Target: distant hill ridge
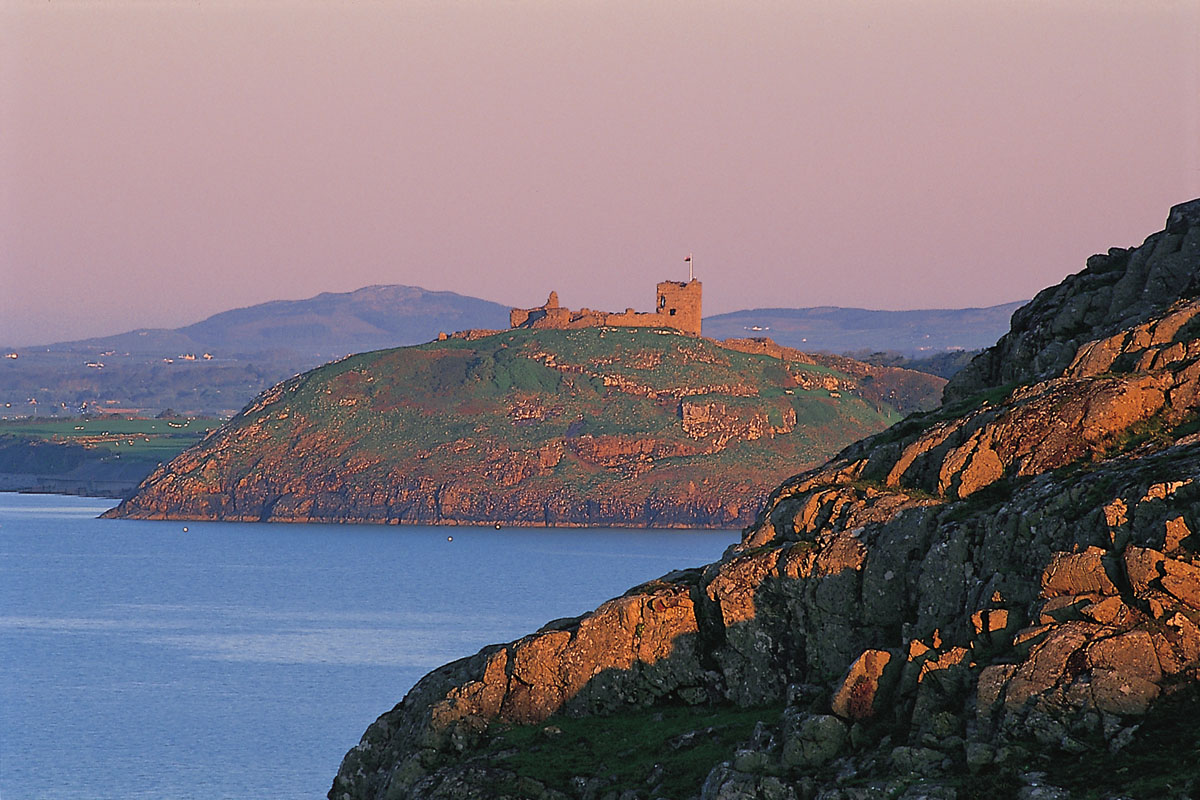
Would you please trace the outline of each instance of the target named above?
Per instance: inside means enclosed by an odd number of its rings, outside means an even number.
[[[112,411],[153,415],[169,406],[189,415],[231,416],[260,391],[289,376],[352,353],[430,341],[441,332],[469,328],[507,328],[509,306],[449,292],[429,291],[418,286],[368,286],[349,293],[325,293],[302,300],[280,300],[219,313],[200,322],[177,329],[141,329],[115,335],[38,347],[10,348],[20,358],[0,360],[0,417]]]
[[[215,350],[244,354],[285,349],[328,356],[432,341],[439,333],[470,329],[508,329],[511,307],[475,297],[405,285],[374,285],[343,293],[326,292],[307,299],[273,301],[221,312],[194,324],[174,329],[138,329],[114,335],[56,343],[44,346],[56,350],[141,352]],[[851,353],[887,350],[914,357],[949,350],[976,350],[993,345],[1007,330],[1012,313],[1023,303],[1013,302],[989,307],[893,311],[831,306],[799,308],[754,308],[710,316],[703,319],[703,335],[715,339],[768,336],[780,344],[805,351]]]
[[[338,357],[354,352],[421,343],[436,337],[438,333],[470,328],[508,328],[508,306],[447,291],[433,291],[407,285],[374,285],[343,293],[326,292],[303,300],[278,300],[222,312],[194,324],[175,329],[140,329],[120,334],[52,345],[52,349],[94,349],[139,352],[166,350],[216,350],[242,354],[283,349],[319,356]]]
[[[1022,305],[1024,301],[979,308],[890,311],[827,306],[806,308],[762,308],[742,310],[704,318],[704,334],[718,339],[749,336],[768,336],[781,344],[810,352],[825,352],[847,354],[887,350],[912,357],[929,356],[947,350],[978,350],[993,345],[1008,329],[1012,313]]]
[[[375,285],[344,293],[324,293],[302,300],[280,300],[227,311],[178,329],[139,329],[111,336],[10,350],[21,357],[0,362],[0,412],[0,417],[77,413],[81,408],[155,414],[168,406],[192,415],[231,416],[256,394],[280,380],[349,354],[429,342],[442,333],[470,329],[508,329],[511,307],[479,298],[403,285]],[[978,349],[993,344],[1006,329],[1013,304],[981,309],[906,311],[877,311],[828,307],[804,309],[753,309],[705,318],[702,333],[714,339],[768,336],[781,345],[808,352],[849,353],[862,357],[879,350],[925,358],[961,348]],[[911,367],[946,377],[959,365],[957,363],[914,362]],[[903,359],[872,362],[908,367]]]

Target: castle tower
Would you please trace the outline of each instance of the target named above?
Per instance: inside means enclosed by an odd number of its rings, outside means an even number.
[[[654,313],[664,316],[663,324],[677,329],[685,333],[697,336],[701,335],[702,283],[694,278],[688,282],[674,281],[660,282],[657,286],[657,300]]]

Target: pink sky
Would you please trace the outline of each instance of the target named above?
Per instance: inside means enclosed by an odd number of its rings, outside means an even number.
[[[2,0],[0,24],[0,344],[19,345],[189,323],[228,308],[379,283],[412,284],[526,306],[540,303],[553,287],[566,305],[649,310],[656,280],[687,277],[684,256],[693,251],[709,314],[749,307],[835,305],[894,309],[986,305],[1021,299],[1081,268],[1090,253],[1137,244],[1161,227],[1170,205],[1200,196],[1200,1],[1183,0],[807,2],[676,0],[441,0],[388,3]]]

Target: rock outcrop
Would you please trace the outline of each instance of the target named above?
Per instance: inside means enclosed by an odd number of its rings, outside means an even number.
[[[944,381],[929,375],[804,354],[760,342],[749,352],[667,330],[595,328],[569,331],[509,331],[481,337],[448,338],[420,346],[355,355],[276,385],[207,439],[156,471],[110,515],[140,518],[466,524],[733,527],[747,524],[772,487],[802,467],[814,465],[865,433],[879,431],[914,407],[935,406]]]
[[[1192,289],[1200,269],[1200,201],[1172,209],[1168,227],[1095,278],[1096,264],[1040,296],[1014,317],[1014,330],[948,393],[948,403],[848,448],[824,466],[787,480],[775,490],[743,537],[718,563],[653,580],[579,618],[557,621],[529,636],[444,667],[427,676],[348,753],[329,795],[334,800],[366,798],[575,797],[823,798],[1069,797],[1073,796],[1192,797],[1197,790],[1195,716],[1200,706],[1200,309]],[[632,709],[693,714],[692,728],[669,742],[635,782],[610,761],[576,765],[569,781],[545,767],[563,756],[571,719],[624,720]],[[706,777],[668,790],[678,742],[710,737],[732,708],[760,708],[760,722],[741,744],[714,756]],[[537,726],[536,758],[521,760],[511,738],[522,726]],[[1114,291],[1137,284],[1142,299],[1113,302]],[[1105,310],[1065,324],[1065,307]]]
[[[1139,248],[1114,248],[1088,259],[1086,269],[1039,293],[1031,303],[1014,312],[1010,332],[958,374],[946,389],[946,400],[960,400],[988,388],[1029,381],[1057,374],[1074,359],[1081,343],[1106,337],[1145,321],[1178,300],[1200,297],[1200,275],[1195,268],[1200,255],[1200,199],[1172,207],[1164,230],[1150,236]]]

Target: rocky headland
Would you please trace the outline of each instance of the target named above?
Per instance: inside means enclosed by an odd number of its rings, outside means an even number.
[[[1187,798],[1199,792],[1200,621],[1200,206],[1199,200],[1172,208],[1167,226],[1139,247],[1093,258],[1082,272],[1043,292],[1014,317],[1012,331],[946,388],[946,403],[845,449],[827,464],[787,480],[773,491],[740,542],[715,564],[675,572],[641,586],[579,618],[558,620],[515,642],[494,646],[430,673],[346,755],[329,795],[332,800],[391,798],[663,798],[821,800],[892,798]]]
[[[801,468],[814,465],[867,432],[878,432],[913,409],[936,407],[945,379],[901,369],[876,367],[840,357],[808,355],[761,340],[712,341],[665,330],[596,328],[580,330],[518,330],[443,339],[423,345],[356,355],[297,376],[267,391],[221,428],[150,475],[134,495],[109,514],[116,517],[266,521],[697,527],[736,527],[748,524],[772,487]]]

